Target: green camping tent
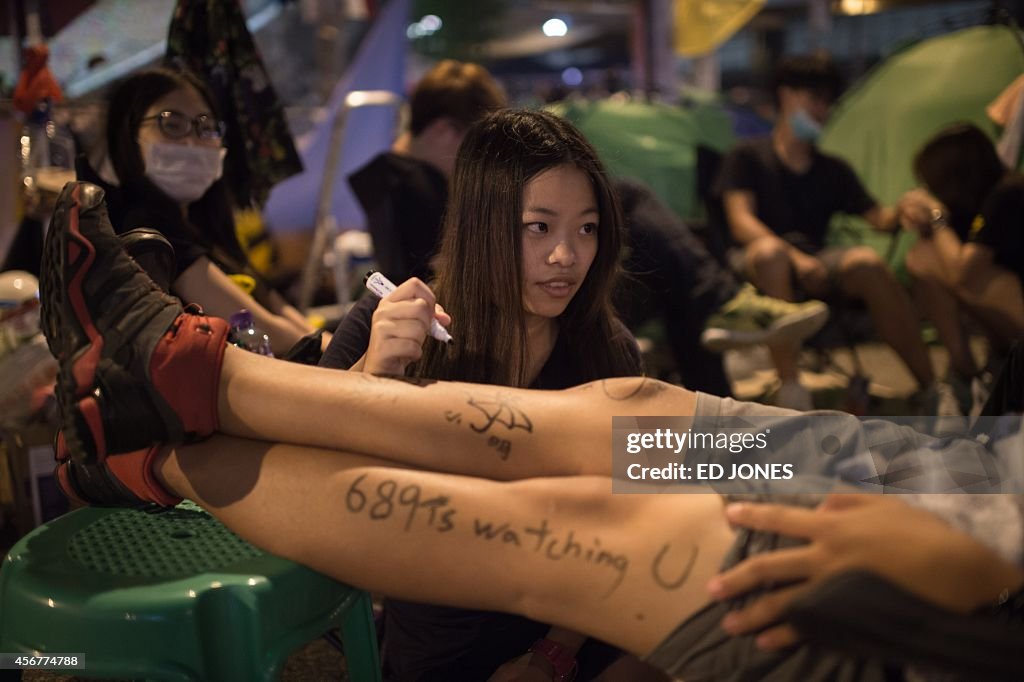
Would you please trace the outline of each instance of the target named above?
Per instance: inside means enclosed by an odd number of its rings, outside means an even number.
[[[914,154],[929,137],[948,124],[958,121],[972,121],[995,136],[995,126],[986,116],[985,109],[1024,69],[1024,51],[1013,29],[1001,25],[969,28],[914,44],[895,53],[870,72],[839,101],[820,142],[823,149],[849,161],[870,191],[883,203],[890,204],[915,185],[911,167]],[[888,250],[888,237],[872,235],[863,239],[883,252]],[[912,239],[905,235],[894,259],[898,263]]]
[[[1024,70],[1024,51],[1012,29],[1000,25],[970,28],[915,44],[890,56],[844,96],[833,113],[822,139],[822,148],[841,156],[850,162],[868,187],[881,201],[892,202],[915,184],[911,170],[911,161],[916,150],[933,134],[954,121],[970,121],[995,134],[995,126],[986,118],[985,107]]]
[[[700,144],[722,154],[734,141],[729,115],[714,102],[701,102],[689,107],[631,101],[601,100],[597,101],[566,101],[550,105],[549,110],[573,122],[592,143],[613,175],[640,179],[652,187],[656,194],[683,218],[696,218],[702,212],[697,199],[697,148]]]

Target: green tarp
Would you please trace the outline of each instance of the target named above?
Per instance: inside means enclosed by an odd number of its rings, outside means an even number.
[[[729,115],[714,102],[700,103],[687,107],[629,101],[602,100],[598,101],[567,101],[550,105],[549,110],[573,122],[592,143],[613,175],[640,179],[646,183],[679,215],[685,218],[695,218],[702,212],[697,199],[697,146],[701,145],[722,153],[730,147],[734,140]]]

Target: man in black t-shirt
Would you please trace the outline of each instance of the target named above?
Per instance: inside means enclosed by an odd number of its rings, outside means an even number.
[[[378,268],[399,282],[414,276],[429,282],[431,278],[430,260],[435,253],[447,195],[447,178],[437,167],[427,161],[391,151],[380,154],[349,177],[349,183],[364,210],[374,247],[374,257]]]
[[[507,105],[506,96],[491,75],[480,65],[444,59],[428,72],[416,86],[411,96],[409,132],[396,140],[390,151],[380,154],[349,177],[349,183],[365,212],[378,266],[392,281],[401,282],[414,275],[428,282],[431,278],[430,259],[436,251],[447,194],[447,183],[454,166],[457,151],[467,128],[478,119]]]
[[[838,212],[862,216],[876,229],[888,231],[898,229],[895,211],[880,206],[866,191],[851,168],[841,159],[822,153],[814,144],[842,82],[832,62],[818,57],[790,57],[779,66],[776,79],[778,118],[769,137],[740,144],[725,157],[715,189],[722,201],[728,232],[737,245],[729,256],[734,265],[768,295],[792,301],[801,295],[825,298],[838,295],[864,301],[879,336],[894,349],[935,404],[942,390],[934,385],[934,375],[910,299],[881,257],[871,247],[825,248],[825,237],[830,219]],[[776,401],[798,409],[811,407],[808,394],[797,382],[796,349],[775,347],[772,352],[783,383]]]

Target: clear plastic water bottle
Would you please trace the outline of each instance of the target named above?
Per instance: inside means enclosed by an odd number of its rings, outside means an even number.
[[[242,309],[228,318],[231,329],[230,339],[236,346],[252,352],[270,357],[274,357],[269,336],[256,329],[252,313],[247,309]]]
[[[74,139],[67,127],[58,123],[53,118],[49,100],[44,100],[29,115],[25,123],[20,140],[20,157],[22,168],[22,177],[27,191],[39,192],[43,191],[58,195],[65,183],[75,179],[75,159],[76,151]]]

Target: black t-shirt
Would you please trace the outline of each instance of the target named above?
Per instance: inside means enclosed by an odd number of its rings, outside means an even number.
[[[442,219],[447,197],[447,180],[439,170],[427,163],[410,157],[387,152],[379,155],[349,177],[349,183],[367,216],[368,228],[374,243],[375,258],[382,272],[392,281],[401,282],[412,276],[428,281],[431,273],[429,262],[436,250],[440,235]]]
[[[385,604],[385,618],[382,657],[385,681],[416,681],[485,680],[502,664],[523,653],[538,639],[545,636],[551,626],[514,615],[455,608],[388,599]],[[321,366],[345,369],[352,366],[365,352],[368,346],[373,314],[379,302],[375,296],[367,295],[355,304],[338,326],[332,340],[320,361]],[[585,381],[575,367],[568,343],[559,335],[552,353],[530,388],[555,390],[577,385]],[[579,680],[593,679],[621,654],[619,650],[597,640],[588,640],[578,652]],[[642,373],[642,363],[635,339],[623,326],[620,338],[632,351],[636,375]]]
[[[226,274],[246,274],[256,283],[252,295],[261,305],[270,306],[271,287],[263,277],[252,268],[235,232],[235,227],[230,212],[226,212],[222,220],[215,221],[208,234],[184,219],[177,204],[171,199],[154,190],[148,191],[138,187],[114,186],[104,180],[84,159],[80,159],[77,168],[79,178],[103,188],[111,225],[118,235],[141,227],[159,231],[169,242],[174,251],[175,271],[173,281],[200,258],[205,256]]]
[[[806,172],[798,174],[787,168],[777,156],[770,136],[740,143],[724,157],[714,192],[719,198],[729,191],[750,191],[754,194],[756,215],[769,228],[798,247],[814,252],[823,248],[829,223],[835,213],[862,215],[877,204],[864,187],[851,167],[845,161],[814,149],[812,163]]]
[[[174,249],[176,272],[175,279],[202,257],[205,257],[227,275],[246,275],[253,280],[255,287],[251,293],[252,298],[265,307],[271,307],[270,293],[272,289],[265,279],[251,266],[235,234],[233,221],[218,222],[214,228],[216,234],[208,235],[201,232],[195,225],[180,218],[169,219],[166,212],[145,201],[130,201],[126,197],[123,208],[124,213],[119,223],[114,223],[115,231],[121,233],[144,227],[157,230],[162,233]]]
[[[370,293],[357,302],[341,321],[335,330],[332,340],[319,361],[320,366],[338,369],[349,369],[367,350],[371,331],[373,314],[381,300]],[[560,334],[551,354],[529,389],[558,390],[578,385],[588,380],[575,365],[574,355]],[[623,344],[630,355],[635,376],[642,373],[642,361],[635,338],[620,322],[619,329],[615,336],[617,342]]]
[[[159,231],[173,247],[177,275],[182,272],[210,250],[200,241],[201,236],[186,232],[184,221],[180,217],[180,210],[171,198],[150,192],[136,191],[110,184],[101,177],[84,158],[78,159],[77,172],[80,179],[98,186],[104,190],[104,197],[112,227],[119,234],[139,228],[147,228]],[[237,241],[232,232],[231,238]]]
[[[969,237],[970,241],[989,247],[993,250],[995,263],[1015,273],[1024,283],[1024,176],[1013,172],[1000,181],[985,200],[981,211],[972,224]]]

